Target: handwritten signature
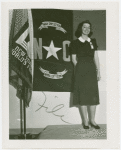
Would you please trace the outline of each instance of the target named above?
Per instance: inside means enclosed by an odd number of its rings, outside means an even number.
[[[45,98],[45,100],[43,104],[41,105],[42,104],[37,104],[40,106],[35,112],[39,111],[41,108],[45,108],[47,113],[51,113],[55,116],[60,117],[60,119],[64,122],[68,124],[72,124],[68,122],[63,119],[64,115],[58,115],[54,113],[56,112],[64,107],[64,104],[60,104],[56,106],[51,110],[53,111],[47,111],[48,109],[49,108],[45,106],[45,104],[47,100],[47,98],[44,92],[41,92],[44,94]]]

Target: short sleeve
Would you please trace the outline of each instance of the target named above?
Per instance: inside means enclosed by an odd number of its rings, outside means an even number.
[[[73,54],[77,54],[76,51],[76,45],[74,44],[77,44],[73,41],[72,41],[69,46],[70,53]]]
[[[93,42],[93,43],[95,51],[98,50],[98,47],[96,39],[94,37]]]

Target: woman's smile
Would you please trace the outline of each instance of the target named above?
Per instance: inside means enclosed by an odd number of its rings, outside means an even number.
[[[82,34],[87,35],[90,33],[90,25],[88,23],[84,23],[82,27]]]

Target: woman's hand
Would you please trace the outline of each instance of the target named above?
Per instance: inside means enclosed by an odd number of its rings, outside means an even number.
[[[97,71],[97,80],[100,81],[101,79],[100,71]]]

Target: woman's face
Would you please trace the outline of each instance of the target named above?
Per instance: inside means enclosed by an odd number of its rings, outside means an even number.
[[[90,32],[90,24],[86,23],[84,23],[82,27],[82,34],[84,35],[88,35]]]

